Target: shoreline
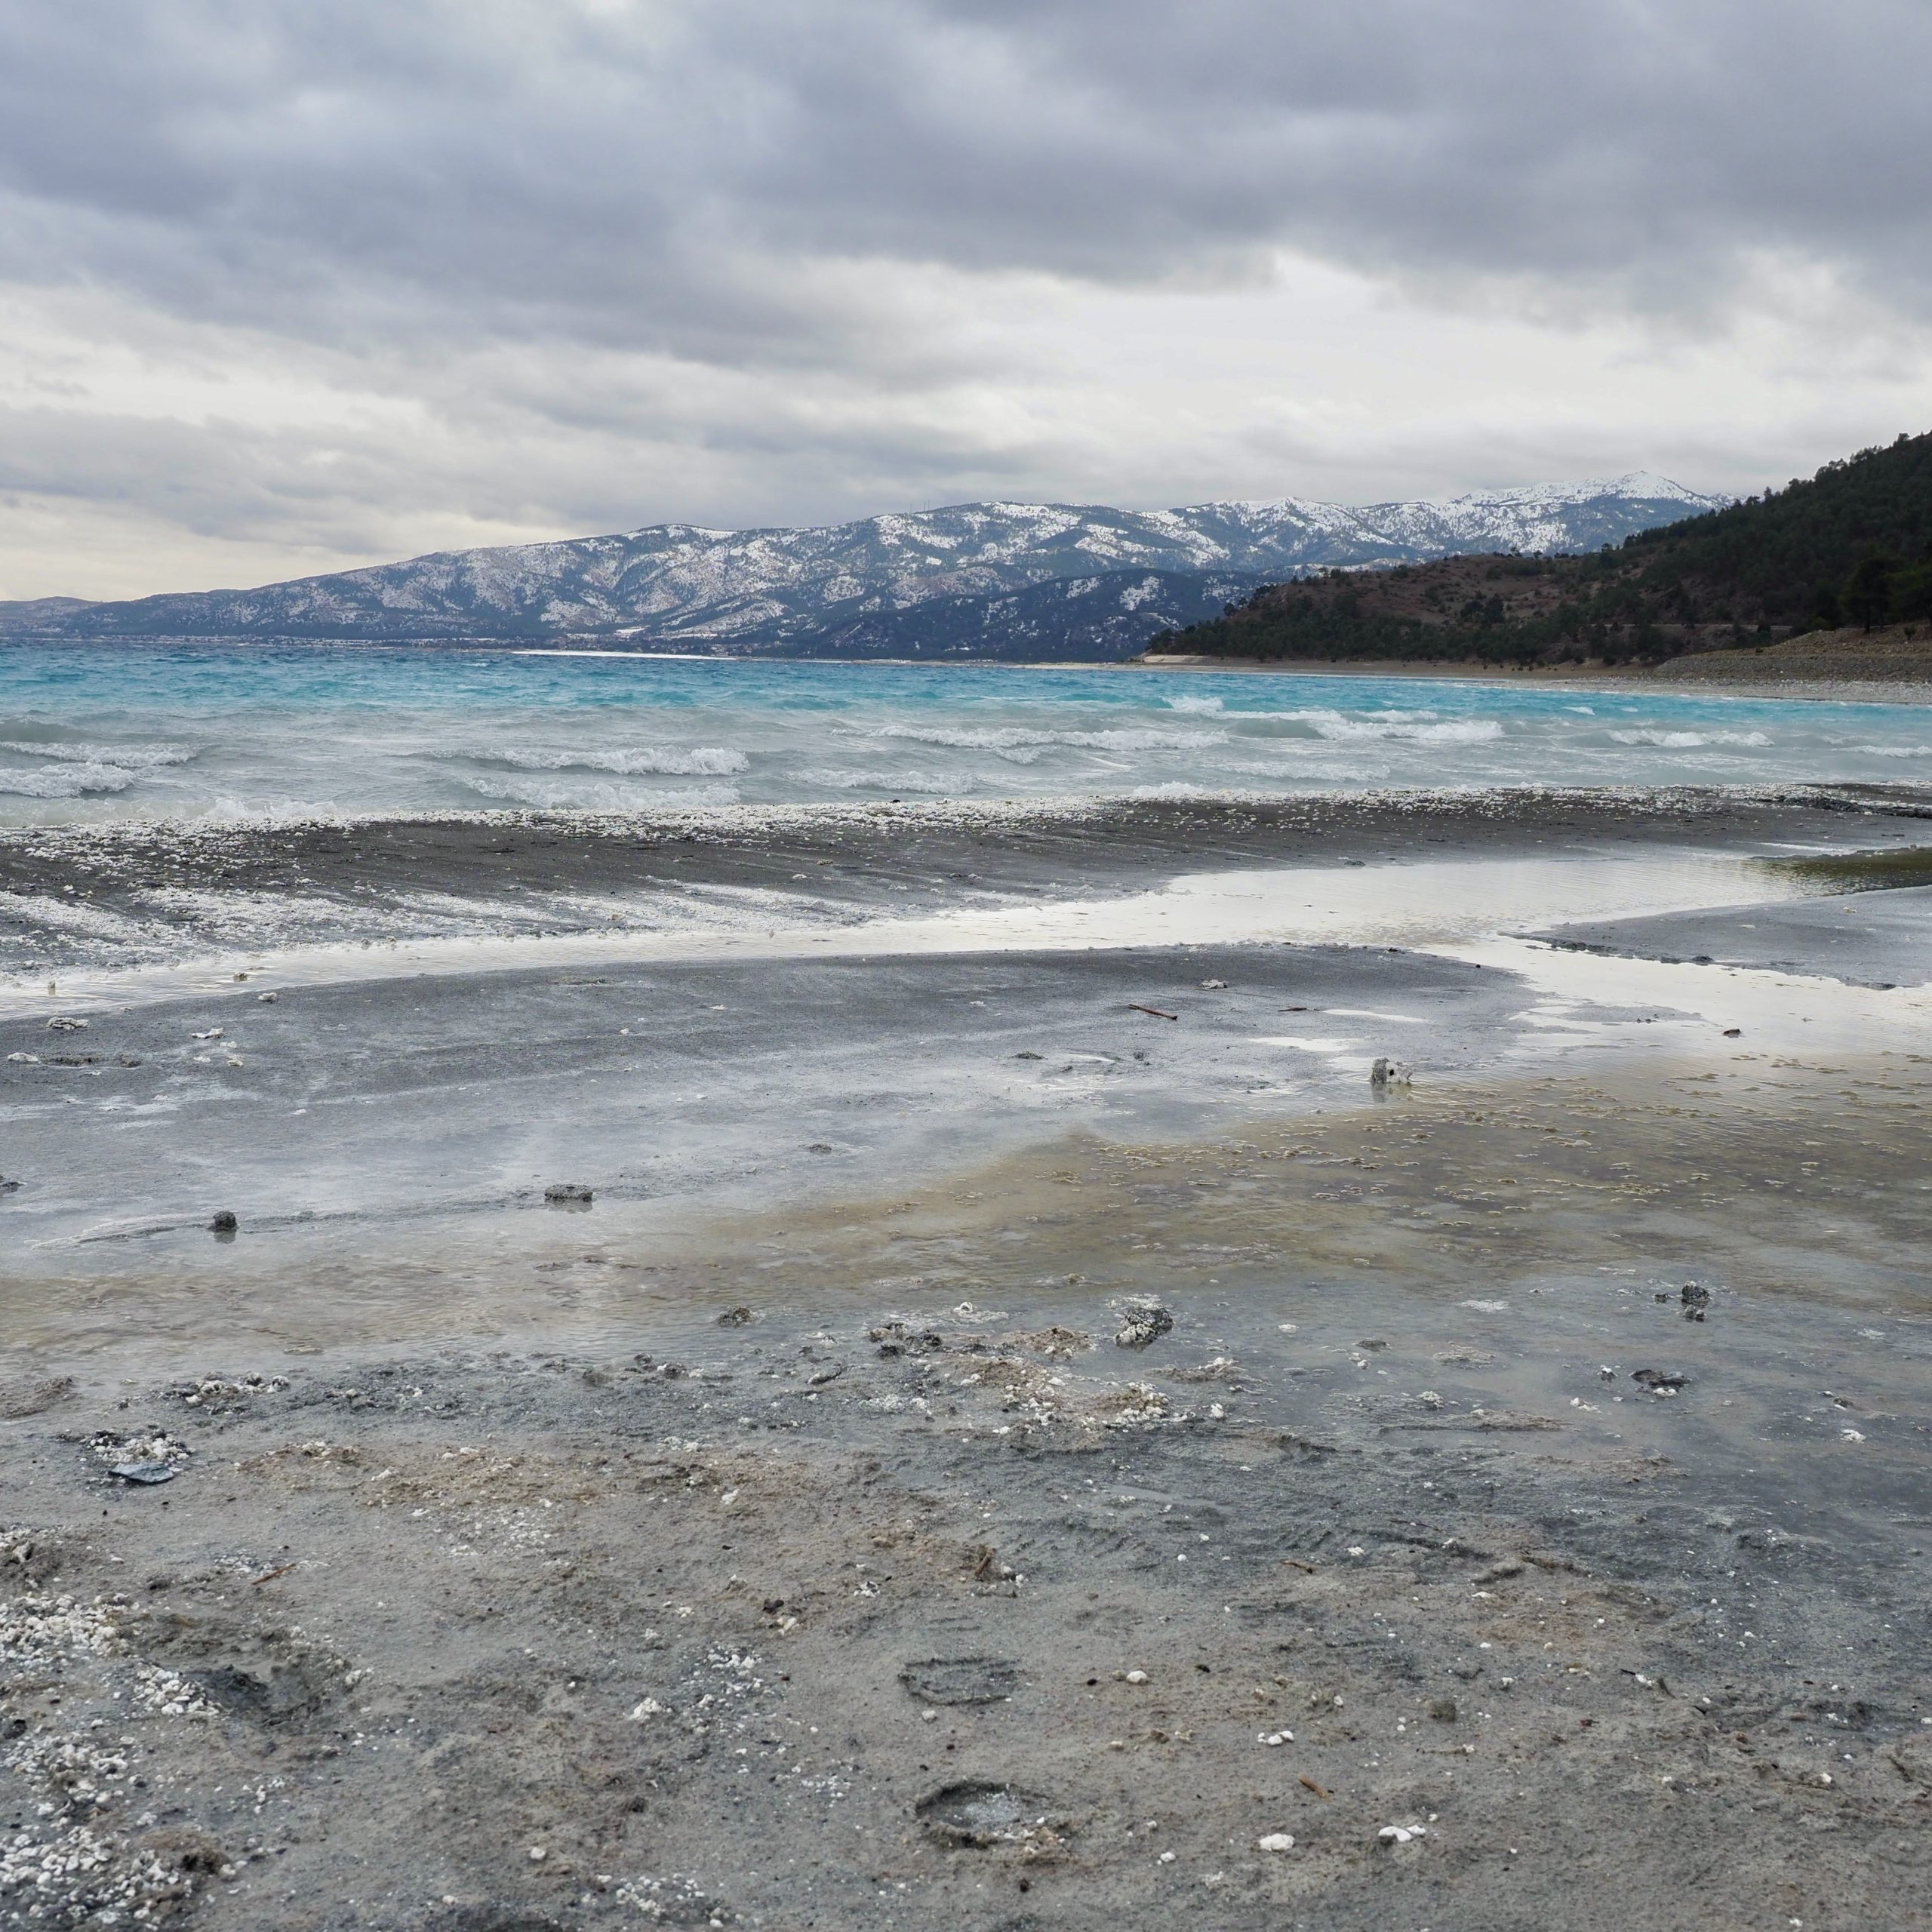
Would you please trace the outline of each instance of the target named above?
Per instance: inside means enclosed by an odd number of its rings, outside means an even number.
[[[983,947],[960,923],[969,914],[1018,946],[1047,919],[1091,919],[1104,903],[1167,892],[1180,877],[1308,869],[1354,892],[1349,872],[1450,857],[1534,857],[1553,841],[1585,854],[1769,850],[1765,840],[1911,844],[1932,800],[1923,786],[1459,788],[1340,793],[1208,795],[1193,798],[724,807],[657,813],[519,812],[235,823],[125,822],[0,832],[0,988],[35,1007],[83,974],[253,971],[278,957],[341,949],[509,947],[524,959],[675,956],[681,940],[689,950],[863,949],[869,934],[927,921],[926,947],[944,949],[946,930]]]
[[[177,924],[145,965],[114,946],[16,964],[0,1015],[4,1232],[38,1275],[106,1241],[92,1268],[197,1245],[198,1174],[295,1252],[323,1251],[353,1227],[403,1241],[518,1214],[562,1174],[625,1201],[733,1199],[740,1184],[807,1187],[889,1156],[915,1164],[1048,1130],[1058,1118],[1167,1121],[1192,1134],[1227,1106],[1320,1106],[1426,1041],[1435,1074],[1530,1060],[1606,1066],[1742,1025],[1763,1051],[1854,1051],[1872,1037],[1932,1048],[1921,934],[1932,921],[1926,802],[1918,793],[1854,799],[1670,792],[1630,798],[1545,795],[1136,808],[960,842],[942,814],[901,811],[857,844],[842,814],[823,846],[774,842],[737,827],[709,844],[641,840],[638,827],[556,818],[323,829],[321,847],[222,842],[169,856],[227,881],[214,925]],[[451,891],[480,862],[514,905],[559,870],[588,893],[592,915],[574,928],[509,925],[483,900],[452,930]],[[236,931],[251,864],[308,881],[309,924]],[[157,856],[140,838],[91,854],[97,920],[115,878],[152,879]],[[441,927],[371,936],[420,891],[435,895]],[[75,854],[57,842],[24,856],[72,877]],[[894,1127],[886,1140],[851,1109],[870,1094]]]
[[[91,648],[192,646],[248,651],[272,648],[365,650],[402,654],[435,653],[829,669],[1097,672],[1132,671],[1275,673],[1337,678],[1409,678],[1564,688],[1654,691],[1665,694],[1783,697],[1803,701],[1932,704],[1932,653],[1919,649],[1890,665],[1874,663],[1857,647],[1793,652],[1791,643],[1698,653],[1650,666],[1475,665],[1467,660],[1253,659],[1201,654],[1143,654],[1121,659],[1018,660],[996,657],[855,658],[709,651],[649,651],[493,638],[437,638],[133,635],[120,638],[82,638],[0,632],[0,645]]]
[[[1640,669],[1601,666],[1477,666],[1464,660],[1438,663],[1402,660],[1276,660],[1176,654],[1126,660],[1118,668],[1130,671],[1302,675],[1328,678],[1400,678],[1482,684],[1521,685],[1555,690],[1629,691],[1665,694],[1924,706],[1932,703],[1932,662],[1912,675],[1876,669],[1862,675],[1850,666],[1815,668],[1795,672],[1767,669],[1755,677],[1739,670],[1700,675],[1685,669],[1688,660]]]

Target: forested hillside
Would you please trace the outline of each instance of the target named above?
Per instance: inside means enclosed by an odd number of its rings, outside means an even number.
[[[1223,617],[1157,638],[1149,651],[1301,660],[1466,660],[1494,663],[1654,660],[1694,651],[1765,643],[1808,630],[1932,620],[1932,435],[1927,434],[1827,465],[1814,478],[1643,533],[1586,557],[1463,556],[1380,571],[1330,571],[1298,583],[1264,586]]]

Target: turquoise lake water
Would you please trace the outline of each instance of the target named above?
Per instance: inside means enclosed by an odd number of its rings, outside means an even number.
[[[1810,703],[1413,678],[785,663],[451,648],[146,644],[0,645],[0,825],[543,808],[623,809],[807,801],[1180,795],[1238,790],[1289,793],[1392,786],[1881,781],[1932,777],[1932,714],[1913,706]]]

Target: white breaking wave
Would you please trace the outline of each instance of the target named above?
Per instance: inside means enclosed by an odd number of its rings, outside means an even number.
[[[734,748],[718,746],[694,747],[645,746],[602,749],[496,747],[460,754],[477,761],[505,764],[517,770],[537,772],[581,769],[622,775],[728,776],[746,772],[751,761],[746,753]]]
[[[1447,720],[1423,722],[1430,714],[1389,713],[1352,717],[1331,709],[1313,709],[1266,714],[1272,718],[1304,723],[1318,737],[1334,741],[1398,740],[1424,743],[1472,745],[1494,742],[1504,736],[1501,721],[1494,719]]]
[[[955,784],[946,780],[921,774],[883,774],[852,768],[812,768],[799,771],[794,774],[795,782],[801,785],[822,786],[832,790],[872,789],[892,792],[943,796],[956,790]]]
[[[140,771],[188,763],[198,756],[197,749],[165,744],[108,745],[60,741],[0,740],[0,750],[38,757],[63,764],[109,767],[127,770]]]
[[[863,729],[861,735],[922,743],[959,749],[989,750],[1002,755],[1057,746],[1117,751],[1167,749],[1200,749],[1228,743],[1229,734],[1225,731],[1180,731],[1149,728],[1048,731],[1014,728],[976,729],[908,724],[887,724]]]
[[[122,792],[137,781],[138,773],[111,765],[91,763],[78,764],[50,764],[26,770],[0,769],[0,793],[35,798],[58,799]]]
[[[1774,741],[1764,733],[1718,730],[1703,731],[1674,731],[1642,728],[1611,731],[1607,734],[1615,742],[1630,745],[1644,744],[1664,749],[1692,749],[1714,745],[1750,747],[1766,747]]]
[[[1186,714],[1212,715],[1223,712],[1225,702],[1220,697],[1183,695],[1168,697],[1164,701],[1169,709],[1177,712]]]

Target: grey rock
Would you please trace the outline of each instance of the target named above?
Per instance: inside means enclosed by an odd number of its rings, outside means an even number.
[[[1116,1346],[1141,1350],[1174,1327],[1172,1314],[1152,1298],[1137,1298],[1118,1305],[1122,1320],[1115,1337]]]
[[[112,1465],[110,1472],[117,1478],[137,1486],[155,1486],[173,1481],[178,1472],[175,1466],[165,1460],[157,1460]]]

